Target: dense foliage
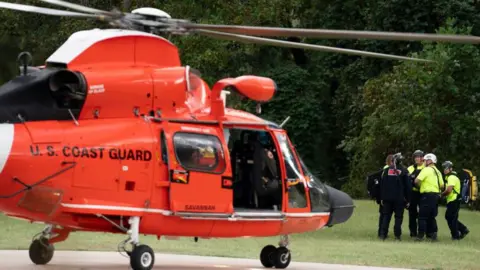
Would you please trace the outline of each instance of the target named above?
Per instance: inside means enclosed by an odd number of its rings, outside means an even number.
[[[375,170],[389,152],[401,151],[408,156],[417,148],[436,153],[439,163],[449,159],[456,165],[476,171],[480,170],[479,159],[472,151],[479,148],[479,99],[480,81],[476,75],[480,70],[480,56],[478,47],[472,45],[444,44],[436,45],[426,44],[419,57],[435,60],[435,64],[402,63],[389,72],[367,81],[363,93],[363,103],[365,116],[362,122],[362,129],[358,137],[347,140],[344,149],[353,155],[351,176],[353,180],[348,186],[354,194],[361,194],[363,190],[358,178],[353,176],[364,174],[370,170]],[[444,33],[459,33],[457,28],[440,29]]]
[[[478,97],[480,60],[478,48],[472,45],[362,40],[300,40],[312,43],[404,55],[415,53],[420,57],[436,60],[436,64],[421,64],[289,49],[238,43],[195,36],[176,37],[170,39],[180,47],[182,62],[200,70],[204,79],[210,84],[223,77],[250,74],[269,76],[278,82],[280,92],[272,102],[263,106],[263,117],[280,123],[287,115],[292,117],[286,128],[308,166],[325,181],[337,187],[342,187],[357,198],[365,195],[363,180],[367,173],[382,166],[387,153],[398,150],[407,155],[416,149],[435,152],[441,161],[447,159],[480,172],[476,153],[479,148]],[[479,34],[480,4],[472,0],[388,0],[384,1],[364,0],[341,0],[328,1],[296,0],[170,1],[139,0],[135,1],[103,0],[81,0],[82,4],[103,9],[120,8],[127,11],[140,6],[153,6],[161,8],[177,18],[187,18],[197,22],[210,23],[319,28],[424,32],[444,31]],[[0,44],[1,48],[0,81],[4,82],[17,72],[16,55],[23,50],[29,50],[34,55],[34,64],[39,65],[74,31],[96,27],[105,27],[98,23],[76,19],[57,18],[0,10]],[[254,111],[254,104],[237,104],[250,111]]]

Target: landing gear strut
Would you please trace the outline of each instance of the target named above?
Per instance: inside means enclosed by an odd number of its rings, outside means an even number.
[[[130,229],[126,233],[130,236],[125,243],[132,245],[132,251],[127,251],[124,247],[124,250],[130,258],[130,264],[133,270],[150,270],[153,268],[155,261],[155,256],[153,251],[148,245],[139,245],[139,229],[140,217],[132,217],[129,219]]]
[[[289,237],[288,235],[282,236],[278,248],[272,245],[268,245],[263,248],[260,254],[260,260],[263,266],[267,268],[272,268],[274,267],[278,269],[282,269],[287,268],[291,261],[291,254],[288,248],[289,242]]]
[[[54,246],[49,241],[50,237],[51,238],[53,226],[49,225],[39,234],[35,236],[29,248],[29,256],[31,260],[34,264],[40,265],[44,265],[50,262],[53,257],[54,253]]]

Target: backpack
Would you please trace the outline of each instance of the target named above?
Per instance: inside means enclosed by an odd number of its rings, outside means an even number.
[[[462,169],[457,175],[460,180],[460,187],[461,185],[460,192],[456,194],[458,194],[457,199],[458,200],[462,203],[468,204],[471,202],[476,200],[477,196],[477,183],[476,178],[470,170],[466,169]]]
[[[369,197],[374,200],[378,200],[380,191],[380,181],[384,170],[383,169],[381,170],[376,172],[368,175],[366,178],[366,182],[367,192]]]

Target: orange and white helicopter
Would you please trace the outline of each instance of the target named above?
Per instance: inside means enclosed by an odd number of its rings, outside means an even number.
[[[221,79],[210,88],[195,70],[181,64],[177,46],[154,33],[197,34],[236,41],[394,59],[430,62],[421,59],[289,42],[257,37],[250,35],[332,38],[363,38],[468,42],[480,43],[478,37],[462,36],[276,28],[197,24],[189,21],[173,19],[165,12],[151,8],[140,8],[131,13],[109,12],[57,0],[41,1],[76,10],[75,12],[0,2],[0,8],[51,15],[98,19],[109,23],[118,29],[96,29],[76,32],[46,60],[45,67],[24,67],[24,73],[0,87],[0,211],[11,217],[46,223],[46,228],[35,237],[29,249],[30,259],[36,264],[47,264],[54,255],[54,243],[66,240],[71,232],[80,231],[123,233],[129,236],[123,243],[123,249],[130,257],[133,270],[152,269],[155,262],[154,252],[149,246],[141,244],[139,234],[177,237],[216,238],[282,236],[278,247],[269,244],[260,252],[260,260],[265,267],[286,268],[292,259],[288,247],[290,234],[312,231],[348,221],[355,205],[349,195],[326,185],[310,173],[281,126],[255,115],[225,107],[225,90],[229,89],[256,102],[268,102],[278,91],[273,79],[251,75]]]

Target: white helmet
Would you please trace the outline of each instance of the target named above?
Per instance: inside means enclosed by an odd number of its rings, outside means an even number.
[[[425,162],[426,160],[430,160],[434,163],[437,163],[437,158],[433,153],[429,153],[425,155],[424,158]]]

